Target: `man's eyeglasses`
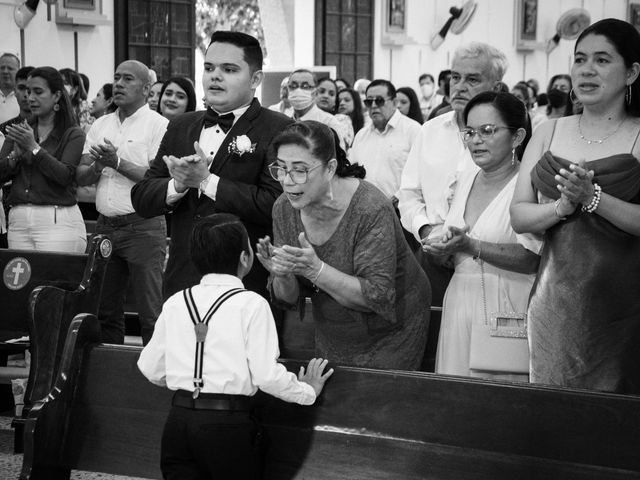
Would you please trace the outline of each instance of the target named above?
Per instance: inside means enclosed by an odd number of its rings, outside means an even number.
[[[476,128],[468,127],[462,129],[460,133],[464,141],[467,142],[471,141],[475,137],[476,133],[482,140],[488,139],[493,137],[498,130],[502,129],[513,130],[517,130],[515,127],[499,126],[492,124],[484,124]]]
[[[305,184],[308,180],[308,173],[324,164],[320,163],[310,168],[293,168],[288,170],[285,168],[280,166],[275,163],[273,163],[268,166],[271,177],[280,182],[284,182],[287,174],[295,184]]]
[[[377,97],[373,99],[369,98],[366,98],[363,102],[367,108],[369,108],[374,104],[374,102],[377,107],[382,107],[385,103],[387,100],[391,100],[390,98],[386,99],[381,97]]]
[[[300,84],[296,82],[290,82],[288,85],[288,89],[291,91],[300,88],[304,90],[312,90],[316,88],[316,86],[309,83],[308,82],[304,82]]]

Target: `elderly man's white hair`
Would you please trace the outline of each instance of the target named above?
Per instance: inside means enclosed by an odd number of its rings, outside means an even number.
[[[508,65],[507,59],[504,53],[498,49],[488,44],[481,42],[471,42],[467,44],[460,46],[454,53],[452,64],[461,58],[474,58],[483,57],[487,60],[489,68],[487,72],[491,79],[497,82],[502,80],[507,69]]]

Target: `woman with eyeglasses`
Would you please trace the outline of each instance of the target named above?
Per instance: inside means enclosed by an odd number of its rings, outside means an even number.
[[[444,224],[444,235],[429,242],[424,247],[426,251],[442,258],[452,257],[455,271],[445,293],[442,322],[436,358],[436,373],[526,381],[529,375],[497,371],[473,369],[470,360],[472,323],[485,324],[494,312],[525,312],[539,259],[538,254],[540,243],[533,235],[516,235],[511,226],[509,208],[520,164],[519,158],[531,134],[526,106],[512,94],[488,91],[479,94],[469,101],[462,115],[466,124],[462,136],[478,169],[469,169],[462,172],[457,181],[449,213]]]
[[[517,232],[544,232],[544,245],[537,282],[532,292],[529,309],[532,382],[631,394],[640,393],[640,253],[640,35],[630,23],[615,19],[603,19],[586,28],[576,40],[571,75],[575,99],[584,107],[581,114],[551,120],[539,126],[526,151],[511,209],[513,227]]]
[[[257,258],[271,274],[270,281],[273,300],[290,309],[303,304],[306,296],[311,297],[316,333],[316,351],[328,355],[339,364],[365,367],[416,370],[421,364],[427,336],[431,293],[428,280],[405,242],[402,229],[390,202],[376,187],[361,179],[365,173],[363,167],[349,163],[344,152],[337,145],[337,135],[326,126],[312,120],[289,125],[274,141],[274,149],[277,160],[270,168],[271,175],[281,183],[284,192],[273,207],[274,242],[265,236],[257,246]]]
[[[80,160],[86,135],[78,126],[71,103],[60,73],[52,67],[41,67],[33,70],[28,76],[29,104],[33,117],[31,121],[7,127],[7,139],[0,152],[0,183],[12,180],[12,187],[6,202],[11,206],[8,222],[8,237],[9,249],[42,250],[75,253],[84,253],[86,245],[86,229],[75,195],[75,170]]]

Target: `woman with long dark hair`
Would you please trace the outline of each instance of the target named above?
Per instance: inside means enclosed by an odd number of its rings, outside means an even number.
[[[76,119],[60,73],[52,67],[41,67],[33,70],[28,77],[29,103],[33,117],[31,123],[18,124],[7,127],[7,139],[0,151],[0,182],[13,181],[7,203],[11,205],[8,224],[8,246],[13,249],[42,250],[82,253],[86,246],[86,232],[84,222],[76,201],[74,183],[76,169],[81,157],[86,134],[77,126]]]
[[[640,137],[640,33],[629,23],[615,19],[603,19],[586,28],[576,40],[571,76],[573,87],[571,97],[582,105],[583,113],[547,121],[539,126],[525,152],[511,208],[513,229],[518,232],[544,232],[544,246],[537,280],[532,292],[528,311],[532,382],[623,393],[640,394],[640,303],[638,295],[640,287]]]
[[[354,89],[346,88],[339,91],[339,102],[338,113],[347,116],[351,121],[352,127],[355,135],[363,127],[365,122],[362,102],[358,93]]]
[[[196,105],[196,99],[195,90],[192,82],[185,77],[173,77],[165,82],[160,92],[157,110],[162,115],[170,120],[183,113],[195,111]]]
[[[396,90],[396,95],[398,106],[398,110],[404,115],[416,121],[422,125],[424,120],[420,106],[420,102],[414,90],[409,87],[401,87]]]

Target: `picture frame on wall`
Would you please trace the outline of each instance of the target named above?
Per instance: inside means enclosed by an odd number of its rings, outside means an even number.
[[[628,1],[627,20],[630,23],[634,26],[640,31],[640,1]]]
[[[514,21],[515,29],[515,37],[516,49],[520,51],[532,51],[541,48],[542,43],[537,40],[538,26],[538,0],[516,0],[515,17]]]
[[[382,44],[390,47],[410,44],[416,42],[407,35],[407,4],[406,0],[383,0],[384,11],[383,20],[383,31],[381,41]]]
[[[402,34],[406,33],[406,0],[386,0],[386,5],[385,22],[386,26],[385,33],[397,33]]]

